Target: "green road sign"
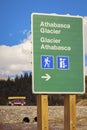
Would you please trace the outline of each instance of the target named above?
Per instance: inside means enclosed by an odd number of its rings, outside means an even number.
[[[32,23],[33,43],[33,89],[33,93],[52,93],[54,94],[59,93],[63,94],[64,93],[73,93],[71,94],[78,93],[83,93],[84,91],[84,67],[83,48],[83,21],[82,17],[75,17],[67,16],[42,14],[34,13],[32,15]]]

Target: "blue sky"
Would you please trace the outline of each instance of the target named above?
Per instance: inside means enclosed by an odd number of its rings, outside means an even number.
[[[36,1],[28,0],[0,0],[0,45],[2,45],[3,44],[13,46],[11,45],[19,44],[23,39],[27,38],[27,34],[31,28],[31,14],[32,12],[45,13],[51,13],[64,14],[79,15],[83,16],[87,16],[87,1],[85,0],[50,0],[34,0]]]
[[[31,70],[31,66],[29,69],[28,66],[32,65],[31,64],[31,55],[29,59],[28,58],[28,57],[31,53],[31,40],[30,36],[31,28],[31,13],[35,12],[42,13],[46,13],[51,14],[49,13],[63,14],[78,15],[83,16],[87,16],[87,0],[0,0],[0,44],[2,51],[0,51],[1,55],[4,57],[2,60],[3,61],[1,65],[0,63],[0,72],[2,75],[7,74],[14,74],[13,70],[16,70],[15,73],[18,71],[18,67],[22,69],[23,71],[25,70],[27,71],[28,69]],[[85,55],[85,64],[87,67],[87,52]],[[19,55],[23,56],[17,60],[15,57],[17,58],[18,56]],[[15,63],[12,61],[13,57],[15,60]],[[29,64],[26,66],[25,62],[26,62]],[[9,53],[10,57],[6,55]],[[14,56],[11,56],[11,53],[14,55],[16,55]],[[6,66],[2,64],[7,64],[7,66]],[[29,44],[29,49],[28,46],[28,42]],[[21,51],[21,47],[22,49],[22,54]],[[26,56],[27,54],[27,58],[26,60]],[[15,52],[13,51],[14,49],[15,51]],[[6,60],[8,62],[5,62]],[[20,61],[20,63],[17,62]],[[17,56],[16,53],[18,54]],[[22,61],[24,60],[24,62]],[[21,63],[21,67],[20,65]],[[5,53],[7,54],[4,54]],[[4,60],[5,58],[5,61]],[[24,57],[24,59],[23,58]]]

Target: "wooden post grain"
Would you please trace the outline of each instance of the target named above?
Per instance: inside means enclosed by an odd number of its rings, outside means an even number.
[[[76,130],[76,95],[67,95],[69,94],[65,95],[64,100],[64,130]]]
[[[48,95],[37,95],[37,130],[48,130]]]

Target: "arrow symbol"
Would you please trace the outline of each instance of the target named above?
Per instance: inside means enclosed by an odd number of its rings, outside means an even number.
[[[48,74],[43,75],[45,76],[41,76],[41,78],[45,79],[45,81],[47,81],[52,77]]]

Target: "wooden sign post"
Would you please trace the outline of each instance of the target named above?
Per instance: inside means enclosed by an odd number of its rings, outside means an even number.
[[[48,95],[37,95],[37,130],[48,130]]]
[[[76,95],[65,95],[64,100],[64,130],[76,130]]]

